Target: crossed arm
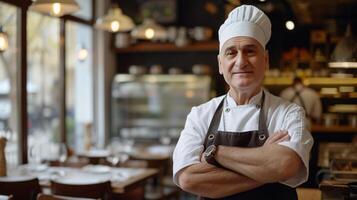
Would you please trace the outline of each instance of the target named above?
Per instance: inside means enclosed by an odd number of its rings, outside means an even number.
[[[301,166],[302,162],[296,153],[288,148],[277,144],[289,139],[289,134],[285,131],[276,133],[269,137],[264,146],[255,148],[244,148],[236,147],[218,146],[218,151],[215,157],[218,162],[226,168],[218,168],[206,163],[203,158],[201,163],[189,166],[182,170],[178,176],[179,184],[183,190],[199,195],[211,198],[219,198],[246,191],[260,186],[266,183],[286,180],[297,172]]]

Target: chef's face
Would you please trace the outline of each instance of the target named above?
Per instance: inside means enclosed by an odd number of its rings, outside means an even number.
[[[265,71],[268,67],[269,59],[268,54],[260,44],[258,41],[250,37],[239,36],[230,39],[225,42],[219,55],[218,56],[219,69],[219,73],[223,75],[225,80],[230,87],[237,91],[248,91],[252,92],[260,89],[262,82],[264,78]]]

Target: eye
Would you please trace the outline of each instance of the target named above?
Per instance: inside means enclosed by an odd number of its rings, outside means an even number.
[[[256,55],[256,50],[254,49],[247,49],[245,53],[249,56],[253,56]]]
[[[225,52],[225,55],[230,56],[232,56],[236,54],[236,51],[232,50],[229,50]]]

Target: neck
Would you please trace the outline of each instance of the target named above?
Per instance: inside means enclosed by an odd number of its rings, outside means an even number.
[[[259,87],[256,90],[252,91],[241,91],[235,90],[232,88],[230,88],[229,92],[230,96],[234,99],[237,105],[241,105],[248,104],[250,99],[254,96],[258,94],[261,90],[263,88]]]

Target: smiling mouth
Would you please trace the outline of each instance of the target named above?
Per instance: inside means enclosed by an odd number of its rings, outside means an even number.
[[[251,71],[246,71],[242,72],[234,72],[231,74],[250,74],[254,72]]]

